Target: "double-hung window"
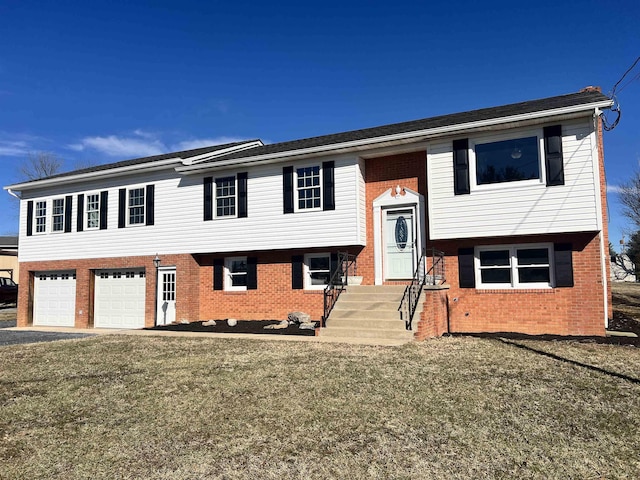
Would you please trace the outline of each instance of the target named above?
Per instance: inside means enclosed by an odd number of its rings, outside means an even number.
[[[65,202],[65,198],[58,198],[52,200],[52,232],[60,232],[64,231],[64,224]]]
[[[96,193],[97,194],[86,194],[86,229],[96,229],[100,227],[100,194]]]
[[[46,231],[47,201],[37,201],[35,204],[35,233],[45,233]]]
[[[130,225],[145,224],[145,189],[141,187],[128,190],[128,224]]]
[[[227,176],[229,177],[216,178],[215,182],[216,186],[216,217],[236,217],[236,180],[235,176]]]
[[[247,290],[247,257],[229,257],[225,259],[225,290]]]
[[[476,268],[476,285],[480,288],[547,288],[553,286],[553,270],[551,262],[554,247],[550,244],[524,244],[522,245],[512,245],[477,247],[475,256]]]
[[[298,210],[311,209],[318,209],[322,206],[321,199],[321,188],[320,165],[315,166],[296,168],[296,176],[297,182],[296,186],[297,200],[297,206]]]
[[[329,282],[331,271],[330,253],[326,253],[314,254],[306,254],[304,258],[305,272],[305,289],[324,289]]]

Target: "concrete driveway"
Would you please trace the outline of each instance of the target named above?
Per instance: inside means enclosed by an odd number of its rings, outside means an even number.
[[[9,345],[35,343],[40,342],[46,342],[79,338],[84,338],[92,336],[92,334],[74,333],[49,332],[28,330],[13,330],[16,325],[16,307],[0,307],[0,347]]]

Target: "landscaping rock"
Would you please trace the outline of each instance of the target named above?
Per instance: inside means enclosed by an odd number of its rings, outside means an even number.
[[[289,323],[287,320],[284,320],[276,324],[272,324],[264,326],[263,328],[266,329],[284,329],[288,327]]]
[[[293,323],[297,324],[308,323],[310,320],[310,315],[303,312],[295,311],[297,312],[290,312],[288,315],[288,320]]]
[[[228,318],[230,319],[227,319],[227,325],[231,327],[233,327],[237,325],[237,320],[232,318]]]
[[[214,320],[209,320],[202,323],[203,326],[214,326],[216,325],[216,321]]]
[[[316,322],[307,322],[299,324],[299,329],[303,329],[314,330],[316,327]]]

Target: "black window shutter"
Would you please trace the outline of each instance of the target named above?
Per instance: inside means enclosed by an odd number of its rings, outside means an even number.
[[[77,198],[77,232],[79,232],[83,231],[84,221],[84,194],[79,194]]]
[[[257,289],[257,257],[247,257],[247,290],[253,290]]]
[[[554,244],[554,251],[555,281],[555,287],[573,287],[574,285],[572,261],[572,245],[568,242],[563,244]]]
[[[64,225],[64,232],[67,233],[71,232],[72,228],[72,196],[66,196],[65,199]]]
[[[146,225],[154,225],[154,185],[152,184],[146,186]]]
[[[545,163],[546,169],[546,176],[547,186],[564,185],[564,173],[562,147],[562,130],[561,125],[544,127]]]
[[[204,221],[213,220],[213,177],[206,177],[203,179],[204,201],[204,208],[203,217]]]
[[[99,229],[103,230],[107,229],[107,224],[108,202],[108,191],[102,191],[100,194],[100,210],[99,214],[101,219],[99,220],[100,224]]]
[[[223,290],[223,277],[224,263],[224,259],[214,259],[213,264],[213,290]]]
[[[304,257],[301,255],[293,255],[292,258],[292,289],[303,289],[303,267]]]
[[[453,140],[454,172],[454,191],[455,195],[470,194],[469,166],[468,153],[468,139]]]
[[[238,194],[238,217],[241,218],[247,217],[247,180],[248,176],[246,172],[237,174]]]
[[[460,248],[458,251],[458,262],[459,284],[459,288],[475,288],[474,256],[474,248]]]
[[[119,197],[118,218],[118,228],[124,228],[126,225],[126,190],[126,188],[119,189]]]
[[[294,212],[294,201],[293,178],[293,166],[283,167],[283,191],[284,213],[286,214]]]
[[[335,210],[335,189],[334,174],[335,166],[334,161],[328,161],[322,163],[323,185],[323,210]]]
[[[27,216],[26,235],[28,236],[32,236],[33,230],[33,201],[28,201],[27,204]]]

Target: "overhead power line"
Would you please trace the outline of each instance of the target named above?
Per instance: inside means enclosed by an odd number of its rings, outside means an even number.
[[[634,81],[640,79],[640,71],[617,91],[618,87],[625,78],[636,66],[640,61],[640,55],[614,85],[608,97],[614,101],[610,111],[616,114],[616,119],[612,122],[608,120],[606,112],[602,117],[604,130],[611,131],[616,127],[620,121],[621,117],[621,109],[616,94],[621,92],[630,84]]]

